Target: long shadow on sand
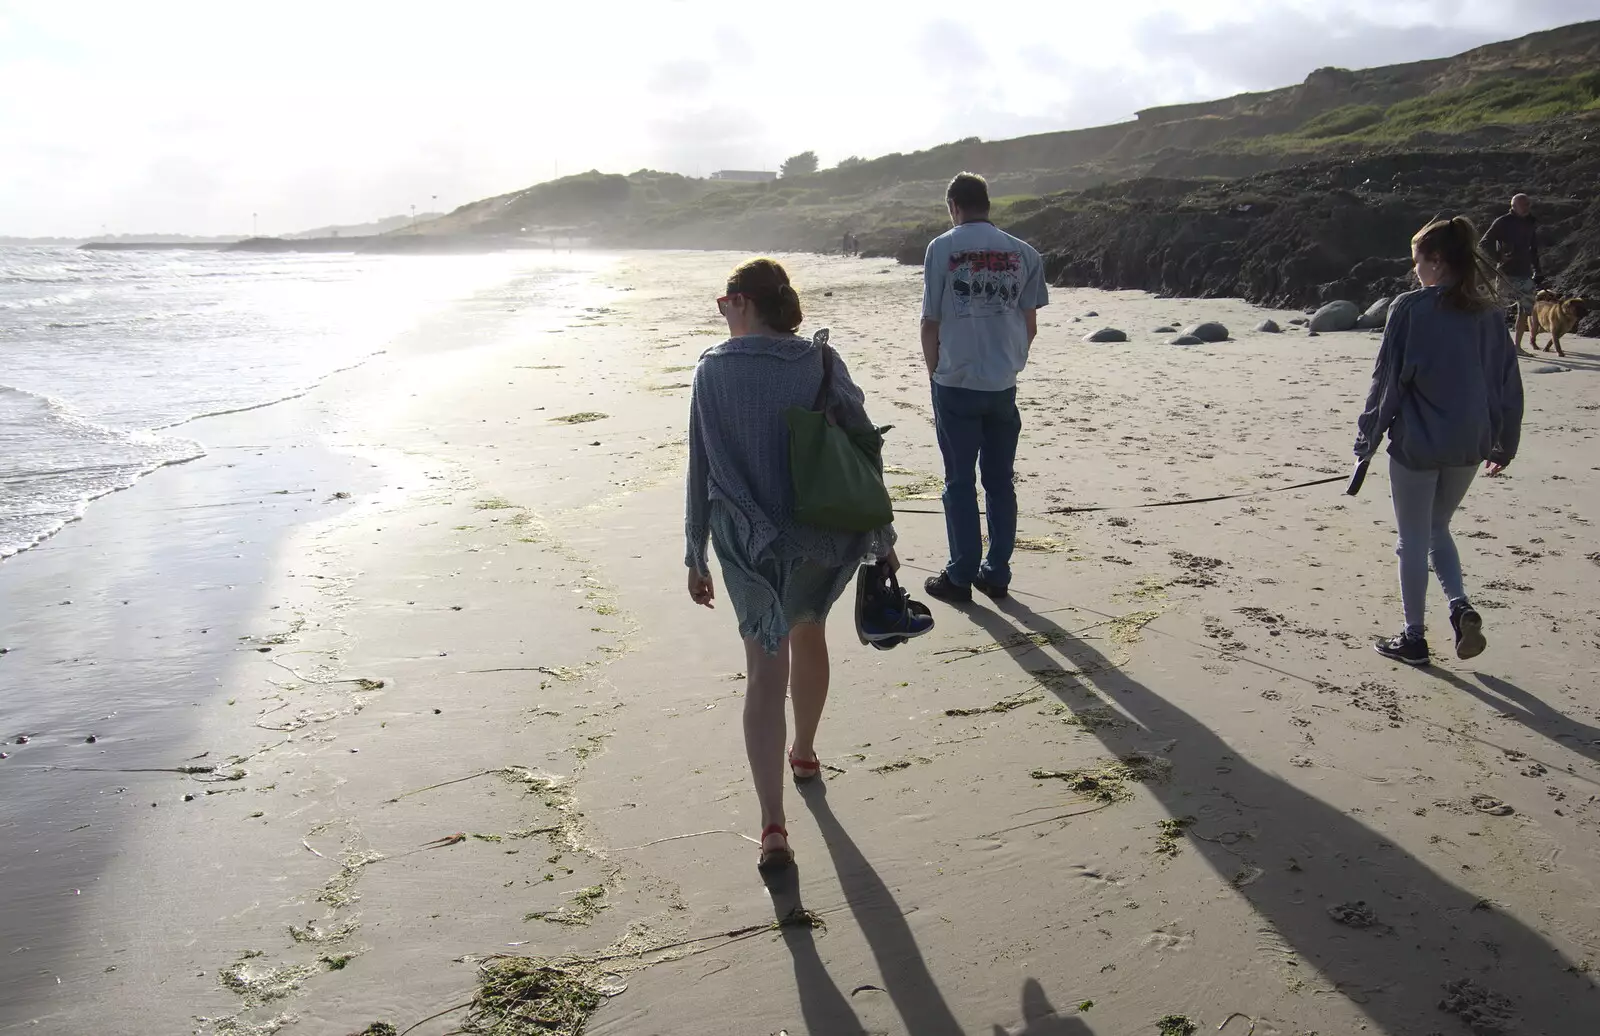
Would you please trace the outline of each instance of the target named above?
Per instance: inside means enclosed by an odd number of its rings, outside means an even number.
[[[1163,753],[1173,764],[1171,781],[1148,783],[1147,789],[1174,817],[1199,816],[1190,847],[1271,926],[1285,950],[1317,970],[1327,984],[1355,1002],[1381,1033],[1406,1036],[1455,1028],[1440,1007],[1450,984],[1456,1005],[1478,1005],[1477,1032],[1600,1033],[1600,998],[1594,985],[1540,935],[1519,921],[1485,905],[1483,899],[1343,812],[1253,765],[1217,733],[1124,673],[1091,644],[1013,599],[1001,605],[1005,615],[973,607],[964,613],[988,632],[1020,668],[1047,684],[1070,709],[1087,705],[1086,684],[1110,698],[1144,728],[1113,726],[1094,730],[1106,748],[1119,757],[1138,751]],[[1334,921],[1331,906],[1364,902],[1377,923],[1358,929]],[[1069,665],[1063,666],[1035,643],[1018,637],[1040,634]],[[914,1033],[950,1031],[912,1026]]]
[[[830,809],[822,780],[800,785],[800,794],[811,810],[829,850],[849,909],[872,950],[887,991],[908,1032],[921,1036],[965,1036],[932,977],[896,899]],[[781,930],[792,957],[807,1032],[832,1036],[866,1036],[864,1027],[821,960],[811,927],[789,926]],[[1010,1030],[993,1025],[994,1036],[1092,1036],[1091,1030],[1078,1018],[1058,1014],[1037,979],[1028,978],[1021,991],[1023,1028]],[[779,920],[802,908],[798,865],[764,877]]]
[[[1432,666],[1421,671],[1472,696],[1536,733],[1593,761],[1600,762],[1600,729],[1573,719],[1551,707],[1538,697],[1504,679],[1481,673],[1474,674],[1484,687],[1479,687],[1451,672]]]
[[[825,782],[815,781],[800,785],[802,795],[826,844],[847,903],[876,960],[885,987],[908,1032],[923,1036],[964,1036],[931,975],[899,904],[871,864],[866,859],[829,807]]]
[[[797,988],[807,1032],[837,1034],[841,1036],[864,1036],[865,1031],[854,1011],[822,961],[816,945],[815,932],[811,927],[785,926],[780,931],[792,958]],[[795,866],[762,875],[773,902],[775,915],[780,921],[798,911],[804,909],[800,894],[799,867]]]

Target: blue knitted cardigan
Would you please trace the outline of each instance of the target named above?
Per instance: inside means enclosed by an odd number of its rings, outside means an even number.
[[[685,564],[690,568],[708,575],[707,554],[712,501],[729,509],[740,542],[722,547],[739,551],[747,561],[807,559],[832,569],[857,564],[867,555],[885,556],[896,540],[892,525],[867,535],[820,528],[796,522],[788,455],[789,435],[783,411],[790,406],[812,407],[823,378],[821,348],[828,342],[825,328],[808,340],[801,337],[744,336],[732,338],[704,353],[696,369],[690,405]],[[862,390],[854,383],[842,358],[836,359],[829,405],[842,427],[870,427]]]

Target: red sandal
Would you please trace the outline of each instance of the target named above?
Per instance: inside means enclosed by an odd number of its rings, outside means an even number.
[[[761,833],[761,851],[758,863],[758,870],[765,871],[780,870],[789,866],[794,862],[794,855],[787,843],[787,831],[782,825],[770,824]],[[773,835],[781,836],[784,840],[784,845],[780,848],[768,848],[766,844],[768,838]]]
[[[798,782],[804,782],[812,780],[818,777],[821,771],[820,759],[814,757],[810,762],[797,759],[791,749],[788,754],[788,763],[791,769],[793,779]]]

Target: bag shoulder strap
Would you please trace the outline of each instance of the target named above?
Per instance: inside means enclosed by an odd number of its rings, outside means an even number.
[[[812,338],[813,343],[821,354],[823,370],[822,382],[812,408],[813,411],[825,412],[832,387],[836,355],[833,349],[828,343],[829,331],[825,328],[817,331]]]

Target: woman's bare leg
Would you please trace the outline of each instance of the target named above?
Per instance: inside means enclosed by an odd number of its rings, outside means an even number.
[[[793,756],[802,762],[816,759],[814,742],[828,694],[830,678],[830,665],[824,625],[817,623],[801,623],[794,626],[791,633],[789,687],[795,718],[795,734],[792,746]]]
[[[760,807],[762,827],[786,824],[783,802],[786,763],[785,759],[786,719],[785,700],[790,668],[790,641],[786,637],[779,645],[776,655],[768,655],[758,641],[746,640],[747,666],[747,688],[743,719],[747,754]],[[774,836],[765,848],[784,844]]]

